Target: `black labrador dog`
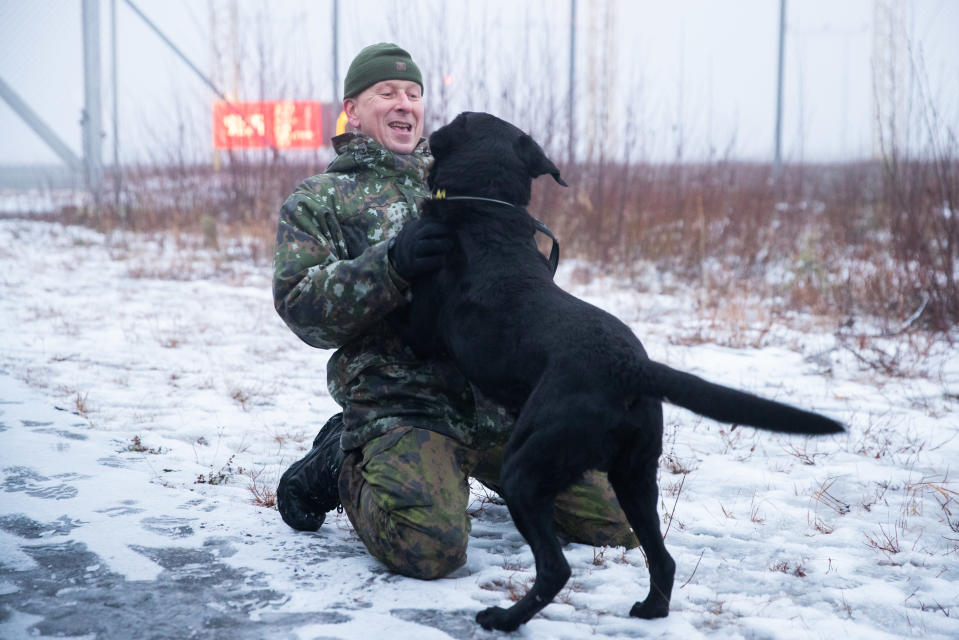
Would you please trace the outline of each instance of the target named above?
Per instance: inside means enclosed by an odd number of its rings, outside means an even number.
[[[564,586],[571,573],[551,522],[554,497],[592,468],[605,471],[648,560],[650,583],[648,597],[633,606],[629,615],[647,619],[667,616],[676,565],[664,546],[657,511],[657,468],[662,449],[663,423],[662,400],[716,420],[786,433],[819,435],[843,432],[843,426],[832,419],[710,382],[650,360],[634,333],[614,316],[563,291],[553,282],[551,264],[535,246],[536,223],[524,207],[530,200],[532,178],[547,174],[565,186],[559,171],[533,139],[514,126],[488,114],[466,112],[428,138],[435,159],[427,180],[435,195],[424,207],[423,215],[443,221],[454,237],[442,269],[412,282],[412,301],[391,320],[420,355],[447,353],[481,392],[518,415],[503,461],[500,486],[512,518],[534,553],[537,574],[531,591],[509,609],[493,607],[478,613],[477,620],[485,629],[515,630],[548,604]]]

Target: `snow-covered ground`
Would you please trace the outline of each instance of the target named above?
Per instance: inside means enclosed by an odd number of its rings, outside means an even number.
[[[325,390],[325,353],[300,344],[272,310],[269,268],[238,253],[206,251],[187,238],[100,233],[51,223],[6,219],[0,227],[0,637],[167,638],[483,638],[500,636],[475,626],[474,613],[492,604],[507,606],[533,579],[532,556],[501,505],[477,491],[467,565],[448,578],[426,583],[391,574],[368,555],[344,515],[332,514],[318,533],[299,533],[285,526],[274,509],[256,504],[289,463],[300,457],[335,405]],[[597,637],[959,638],[959,485],[951,476],[959,456],[959,348],[908,334],[882,342],[839,341],[826,323],[802,316],[772,319],[760,305],[702,306],[689,289],[665,286],[653,275],[642,291],[610,278],[583,278],[586,267],[569,262],[558,277],[570,290],[617,315],[633,327],[653,357],[712,379],[822,411],[850,425],[845,436],[813,440],[725,427],[669,406],[660,481],[665,540],[678,565],[671,615],[657,622],[631,619],[627,611],[647,590],[642,552],[571,544],[565,549],[574,575],[557,600],[514,635],[541,639]],[[881,374],[863,360],[877,357],[873,344],[894,355],[899,375]]]

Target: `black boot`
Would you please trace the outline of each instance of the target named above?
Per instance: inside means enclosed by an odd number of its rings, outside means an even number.
[[[305,457],[291,465],[281,478],[276,493],[277,508],[283,520],[292,528],[303,531],[317,531],[325,520],[325,514],[339,506],[338,477],[345,455],[340,445],[340,439],[343,429],[342,413],[338,413],[330,418],[314,439],[312,448]]]

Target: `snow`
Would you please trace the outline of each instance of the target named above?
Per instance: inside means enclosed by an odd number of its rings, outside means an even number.
[[[467,565],[443,580],[423,582],[391,574],[368,555],[343,514],[332,513],[318,533],[298,533],[284,525],[274,509],[256,505],[252,489],[273,489],[282,471],[305,452],[317,430],[337,408],[325,390],[327,356],[299,342],[272,311],[269,265],[252,262],[241,246],[217,253],[191,237],[99,232],[47,222],[3,219],[0,230],[0,637],[469,638],[498,637],[473,623],[474,613],[490,605],[506,606],[533,581],[532,556],[502,505],[476,490]],[[845,436],[813,440],[730,428],[667,405],[660,511],[668,547],[678,566],[671,615],[655,622],[632,619],[627,612],[648,586],[642,551],[569,544],[565,550],[574,575],[559,597],[515,635],[526,638],[811,638],[959,638],[959,487],[950,475],[958,454],[959,349],[939,338],[917,351],[904,335],[876,344],[902,357],[902,375],[879,374],[840,344],[827,322],[803,316],[771,320],[752,305],[730,317],[701,315],[695,291],[650,278],[642,287],[604,276],[578,282],[583,266],[567,260],[557,277],[566,288],[629,322],[653,357],[705,377],[825,412],[851,426]]]

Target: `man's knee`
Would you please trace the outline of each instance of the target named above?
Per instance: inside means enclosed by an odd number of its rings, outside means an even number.
[[[380,559],[393,571],[409,577],[427,580],[441,578],[451,573],[465,564],[468,533],[464,528],[441,530],[427,530],[401,522],[393,528],[393,536],[388,548]]]
[[[557,497],[554,517],[557,528],[571,541],[596,546],[621,546],[632,548],[638,546],[638,542],[618,502],[605,474],[593,471],[587,473],[580,482],[572,486]]]
[[[468,489],[463,473],[456,465],[454,449],[445,450],[440,436],[428,433],[394,434],[377,443],[388,445],[366,451],[368,459],[356,452],[347,457],[338,481],[342,503],[356,531],[372,555],[396,573],[421,579],[435,579],[447,575],[465,563],[470,524],[466,512]],[[430,460],[428,467],[422,464],[421,460]]]

